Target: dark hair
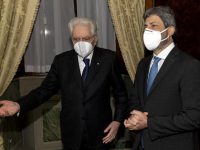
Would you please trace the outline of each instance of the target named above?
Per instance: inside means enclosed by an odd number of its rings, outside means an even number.
[[[147,17],[148,18],[151,15],[156,15],[160,17],[164,24],[165,28],[170,27],[168,26],[172,26],[176,27],[175,17],[174,12],[171,8],[163,6],[157,6],[159,7],[155,7],[148,9],[145,13],[143,17],[145,21]]]

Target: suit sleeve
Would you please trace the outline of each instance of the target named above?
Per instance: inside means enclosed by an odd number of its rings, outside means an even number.
[[[139,79],[141,74],[141,70],[143,67],[142,68],[142,64],[141,62],[143,61],[140,61],[138,65],[134,81],[133,86],[133,90],[129,92],[131,93],[130,96],[130,100],[128,102],[128,107],[129,105],[128,109],[128,113],[129,113],[133,110],[137,110],[142,111],[142,108],[139,96],[139,84],[138,86],[139,82]]]
[[[112,74],[111,79],[112,85],[113,95],[115,99],[115,107],[114,120],[117,121],[122,122],[124,121],[127,109],[127,104],[128,100],[126,88],[120,72],[119,69],[119,67],[116,60],[115,60],[112,66]]]
[[[57,93],[59,88],[58,75],[58,67],[56,58],[55,58],[51,66],[51,68],[49,72],[44,80],[41,85],[37,88],[33,90],[28,94],[19,99],[18,102],[20,106],[20,114],[22,114],[22,115],[26,112],[38,106],[46,101],[52,96],[56,93]]]
[[[200,93],[199,95],[200,89],[200,64],[197,60],[193,60],[188,63],[188,64],[184,66],[184,70],[182,79],[179,86],[180,88],[180,95],[182,102],[182,109],[179,113],[168,116],[159,116],[149,117],[148,122],[148,129],[151,139],[154,140],[164,137],[185,132],[193,131],[199,128],[200,126]]]

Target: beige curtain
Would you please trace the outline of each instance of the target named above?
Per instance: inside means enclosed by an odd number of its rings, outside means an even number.
[[[112,18],[116,34],[119,44],[120,48],[126,67],[131,78],[133,81],[136,71],[137,65],[140,59],[143,57],[144,53],[144,48],[142,38],[144,26],[143,23],[143,16],[145,9],[145,0],[108,0],[108,3]]]
[[[0,0],[0,94],[1,96],[10,83],[14,76],[17,70],[19,64],[25,51],[26,46],[27,46],[32,29],[40,1],[41,0]],[[1,136],[0,139],[0,150],[3,150],[3,140]]]
[[[24,53],[31,33],[34,22],[38,8],[39,4],[39,0],[0,0],[0,95],[2,95],[5,90],[8,86],[13,78]]]

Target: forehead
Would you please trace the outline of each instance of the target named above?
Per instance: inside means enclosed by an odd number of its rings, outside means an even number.
[[[74,26],[73,31],[73,36],[79,36],[83,37],[86,36],[90,36],[91,34],[90,27],[91,26],[87,25],[78,24]]]
[[[146,18],[145,23],[146,25],[157,24],[161,26],[164,26],[164,24],[160,17],[156,15],[150,15],[150,16]]]

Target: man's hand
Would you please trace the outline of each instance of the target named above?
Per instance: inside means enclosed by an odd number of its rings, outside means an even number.
[[[116,121],[112,121],[107,127],[104,131],[104,133],[108,133],[107,134],[103,139],[103,143],[107,144],[108,143],[115,139],[116,136],[120,125],[120,123]]]
[[[148,127],[147,122],[148,114],[147,112],[143,112],[135,110],[130,113],[131,115],[129,118],[124,121],[124,123],[125,127],[129,129],[130,130],[140,130]]]
[[[4,101],[0,101],[0,117],[3,117],[12,116],[18,112],[19,112],[20,108],[19,104],[15,102],[7,100],[2,100]]]

